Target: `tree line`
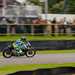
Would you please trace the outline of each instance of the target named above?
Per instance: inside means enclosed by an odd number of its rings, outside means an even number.
[[[59,13],[60,14],[64,13],[71,14],[75,14],[75,0],[48,0],[48,12],[51,13]],[[36,5],[38,5],[42,7],[43,9],[43,13],[44,11],[44,2],[40,2],[40,0],[29,0]]]

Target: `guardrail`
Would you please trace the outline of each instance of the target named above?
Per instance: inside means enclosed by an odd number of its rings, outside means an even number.
[[[48,41],[30,41],[30,42],[32,46],[33,47],[37,50],[60,50],[71,49],[75,49],[75,40],[52,40]],[[0,50],[4,50],[2,49],[6,47],[12,42],[9,41],[7,42],[0,42]]]

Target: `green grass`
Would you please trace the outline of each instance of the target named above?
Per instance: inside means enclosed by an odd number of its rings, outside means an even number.
[[[75,40],[75,36],[68,35],[66,36],[57,36],[45,35],[36,36],[28,35],[27,38],[29,40]],[[0,35],[0,41],[12,41],[20,38],[22,36],[20,35],[9,35],[3,36],[5,35]]]
[[[42,51],[37,51],[37,54],[59,54],[62,53],[60,54],[67,53],[75,53],[75,50],[44,50]]]
[[[0,75],[4,75],[10,73],[12,73],[18,71],[22,71],[26,70],[24,71],[29,70],[34,70],[42,68],[50,68],[63,67],[75,67],[75,63],[65,63],[63,64],[36,64],[24,65],[9,65],[1,67],[0,68]]]

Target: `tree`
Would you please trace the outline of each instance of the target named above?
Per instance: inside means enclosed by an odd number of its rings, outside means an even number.
[[[67,0],[67,5],[66,12],[68,13],[75,14],[75,0]]]
[[[61,2],[54,4],[49,10],[50,13],[63,13],[64,2],[62,0]]]
[[[52,13],[63,13],[64,11],[64,0],[48,0],[48,4],[49,12]],[[75,0],[65,0],[67,1],[66,4],[65,13],[68,13],[75,14]],[[42,6],[42,7],[44,11],[44,3],[40,3],[40,0],[29,0],[36,5],[38,5]]]
[[[36,5],[40,5],[40,4],[39,0],[30,0],[30,2],[35,4]]]

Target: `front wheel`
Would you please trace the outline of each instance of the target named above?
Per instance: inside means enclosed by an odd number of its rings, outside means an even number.
[[[4,50],[3,52],[3,56],[6,58],[11,58],[12,56],[12,51],[8,50]]]
[[[32,50],[27,50],[26,52],[26,56],[29,57],[34,57],[32,56],[36,55],[36,51]]]

